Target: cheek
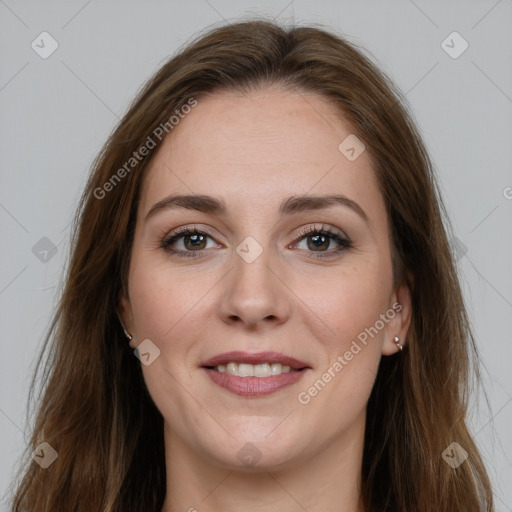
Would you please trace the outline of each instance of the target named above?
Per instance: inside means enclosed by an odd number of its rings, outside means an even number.
[[[137,332],[140,341],[148,339],[155,343],[160,350],[159,357],[150,365],[142,367],[145,382],[151,396],[165,418],[173,418],[173,426],[185,433],[189,427],[186,422],[199,422],[195,409],[190,407],[190,397],[188,393],[183,393],[183,388],[192,389],[194,377],[192,370],[197,370],[188,360],[187,356],[202,324],[199,318],[205,306],[202,299],[207,291],[205,280],[191,274],[186,276],[180,275],[149,258],[144,261],[143,256],[133,258],[130,276],[130,294]],[[182,419],[173,413],[177,410],[189,411]]]
[[[172,270],[165,263],[157,262],[148,258],[134,258],[130,281],[130,293],[132,307],[136,321],[136,326],[139,337],[149,338],[163,348],[171,344],[174,352],[181,347],[185,348],[204,323],[204,316],[215,293],[214,287],[218,280],[213,275],[203,272],[198,274],[197,270],[189,269]]]
[[[376,258],[364,265],[350,268],[331,281],[328,290],[324,290],[324,297],[328,297],[322,309],[319,302],[316,309],[336,335],[323,339],[327,355],[325,363],[304,390],[303,402],[310,400],[318,410],[331,410],[327,424],[333,429],[359,414],[369,398],[375,379],[381,357],[381,350],[385,323],[381,319],[389,309],[388,299],[391,286],[391,275],[382,267],[386,264]]]
[[[170,278],[167,271],[157,265],[152,265],[142,259],[134,258],[130,280],[130,293],[132,307],[139,336],[152,339],[159,344],[165,339],[167,333],[174,328],[186,313],[188,302],[185,290]]]
[[[329,353],[343,351],[349,347],[352,340],[376,323],[380,317],[389,307],[388,300],[391,287],[391,277],[376,259],[363,265],[353,266],[332,273],[314,281],[308,280],[303,280],[302,285],[298,284],[297,293],[327,328],[326,335],[323,339]]]
[[[352,269],[330,282],[329,288],[323,291],[323,301],[310,296],[311,303],[315,304],[315,311],[329,327],[330,335],[319,338],[324,352],[321,363],[314,374],[305,382],[297,399],[312,415],[321,418],[322,428],[326,431],[334,433],[349,427],[352,421],[363,411],[371,393],[380,362],[384,329],[374,329],[377,322],[381,325],[381,317],[388,309],[387,299],[390,283],[376,267],[372,273],[367,266],[364,272]],[[327,416],[321,411],[331,411]]]

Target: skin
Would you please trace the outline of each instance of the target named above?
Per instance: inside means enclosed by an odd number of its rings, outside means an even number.
[[[361,512],[360,477],[367,404],[381,357],[397,353],[394,335],[404,344],[410,321],[410,291],[404,284],[393,288],[389,220],[367,150],[351,163],[337,147],[353,131],[325,99],[315,94],[268,88],[245,95],[223,92],[206,97],[173,129],[152,160],[142,187],[129,274],[129,296],[120,300],[121,319],[133,337],[132,347],[149,338],[162,352],[150,365],[142,365],[146,385],[165,422],[167,497],[162,511],[328,511]],[[311,367],[299,382],[265,397],[241,397],[222,389],[211,381],[199,364],[217,354],[232,350],[281,352],[306,362]],[[327,385],[305,405],[296,398],[322,376],[363,330],[374,324],[397,301],[402,308]],[[352,209],[338,205],[320,210],[278,216],[279,203],[293,195],[314,195],[343,194],[359,204],[368,217],[368,224]],[[145,220],[150,207],[170,194],[216,195],[227,203],[227,213],[221,216],[178,208],[163,210]],[[201,255],[183,259],[164,250],[160,244],[167,234],[187,225],[209,234]],[[333,239],[319,250],[332,256],[318,259],[310,234],[296,240],[303,227],[323,225],[349,236],[355,247],[335,253],[338,243]],[[263,248],[260,256],[249,264],[237,254],[236,247],[249,235]],[[249,442],[259,461],[251,467],[236,455]],[[194,252],[194,246],[183,237],[174,243],[175,250]]]

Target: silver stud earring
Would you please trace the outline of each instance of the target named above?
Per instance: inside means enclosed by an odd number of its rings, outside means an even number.
[[[394,342],[397,346],[400,351],[404,350],[403,349],[403,346],[399,343],[400,339],[399,337],[395,336],[393,342],[394,340]]]
[[[118,319],[121,326],[126,337],[129,341],[131,341],[133,337],[129,334],[125,328],[123,323],[118,314]]]

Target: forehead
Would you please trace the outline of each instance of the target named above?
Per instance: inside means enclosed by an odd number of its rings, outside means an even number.
[[[296,194],[323,194],[339,192],[384,214],[385,208],[376,182],[369,154],[366,150],[355,160],[350,162],[338,147],[352,132],[351,127],[338,110],[324,98],[314,93],[273,89],[266,89],[246,94],[223,92],[209,95],[198,100],[198,104],[172,131],[164,140],[147,169],[142,190],[140,207],[143,213],[148,211],[152,204],[171,193],[206,194],[224,197],[227,203],[239,208],[273,203],[276,209],[283,199]]]

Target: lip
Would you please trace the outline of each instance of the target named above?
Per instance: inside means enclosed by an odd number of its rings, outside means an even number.
[[[302,378],[311,368],[307,363],[281,353],[270,351],[252,353],[241,351],[232,351],[219,354],[201,363],[201,367],[215,384],[239,396],[255,397],[269,395],[293,384]],[[220,372],[212,368],[230,362],[244,363],[254,365],[266,363],[278,363],[289,366],[296,371],[265,377],[242,377],[231,375],[226,372]]]
[[[278,363],[289,366],[294,369],[299,370],[306,368],[311,368],[308,364],[295,358],[276,352],[269,351],[254,353],[250,353],[242,351],[232,351],[216,355],[200,364],[202,368],[213,367],[231,362],[243,363],[255,365],[266,363]],[[241,377],[248,380],[251,377]]]
[[[242,377],[231,375],[208,368],[202,368],[215,384],[233,393],[241,396],[252,397],[264,396],[276,392],[293,384],[302,378],[308,371],[307,369],[299,370],[267,377]]]

